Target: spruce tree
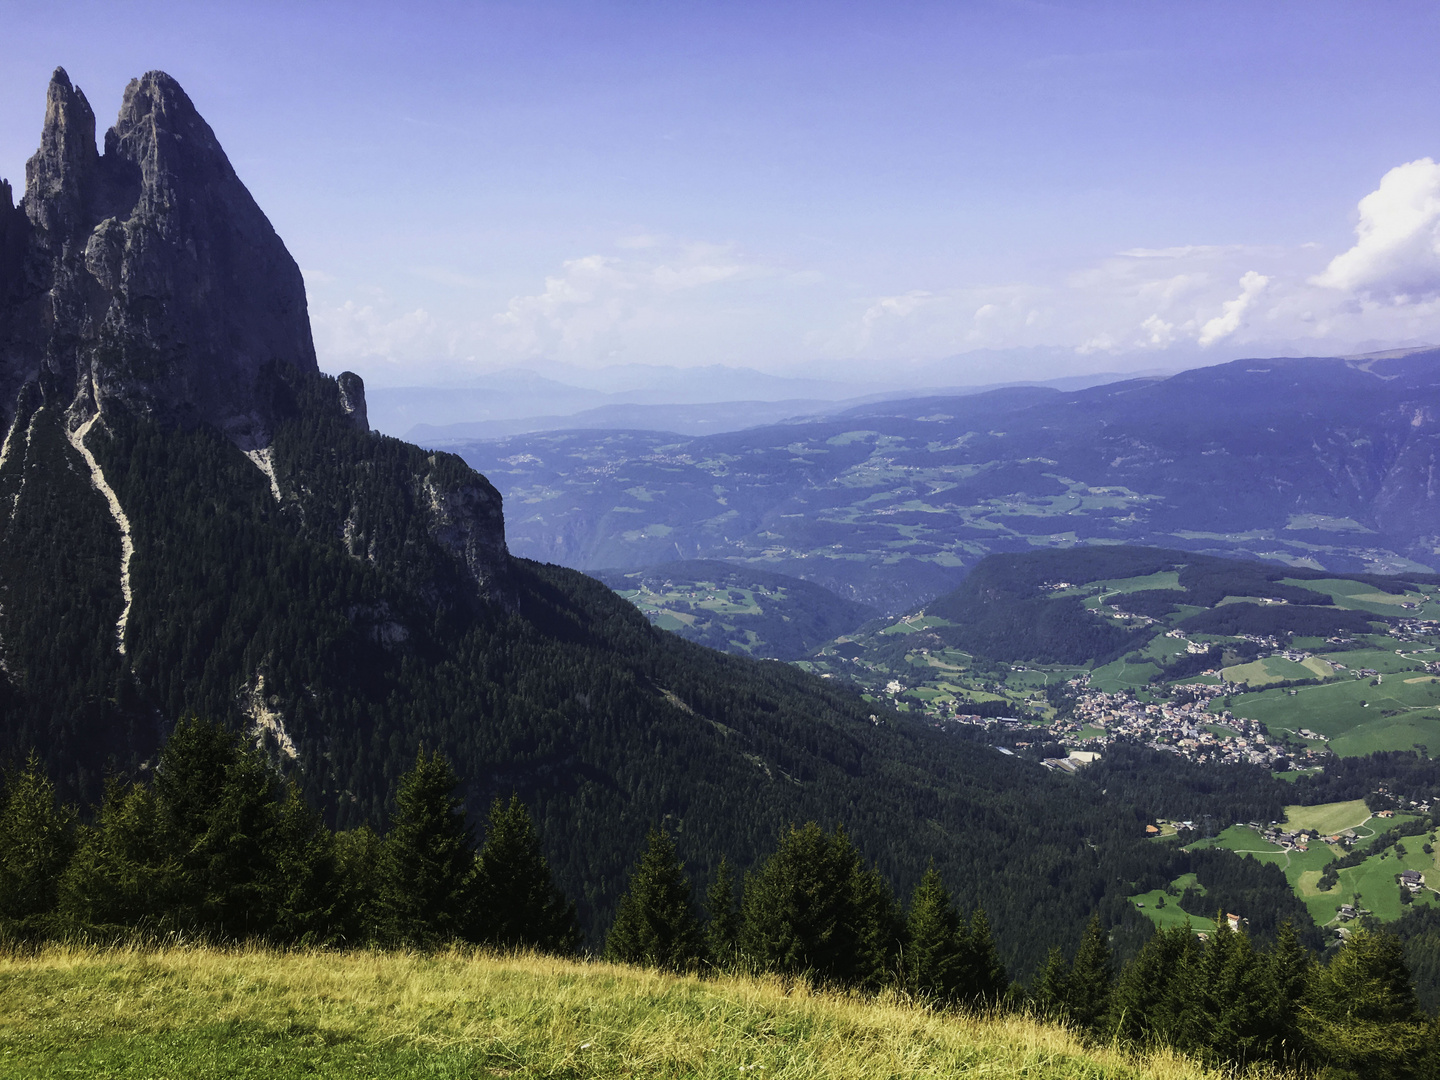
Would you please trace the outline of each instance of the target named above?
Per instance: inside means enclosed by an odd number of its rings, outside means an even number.
[[[932,862],[912,894],[907,919],[902,965],[905,989],[911,994],[943,1005],[953,1003],[961,994],[968,967],[966,934],[960,917]]]
[[[1306,987],[1313,961],[1302,945],[1293,924],[1287,919],[1281,926],[1275,943],[1264,961],[1264,1007],[1262,1011],[1265,1035],[1265,1056],[1275,1061],[1290,1062],[1298,1060],[1302,1044],[1298,1020],[1299,1007]]]
[[[1036,1015],[1043,1019],[1065,1023],[1069,1017],[1068,1009],[1069,999],[1069,966],[1059,946],[1051,946],[1045,965],[1030,994],[1031,1006]]]
[[[968,942],[972,980],[968,995],[971,1002],[992,1006],[1000,1005],[1009,987],[1008,975],[992,936],[988,919],[982,907],[977,907],[972,914],[969,927]]]
[[[311,945],[330,940],[338,934],[336,903],[338,898],[335,838],[316,812],[303,799],[294,783],[288,784],[275,816],[272,884],[268,890],[272,907],[272,934],[278,940]]]
[[[1327,966],[1314,966],[1300,1011],[1301,1025],[1311,1058],[1335,1077],[1362,1077],[1366,1080],[1398,1080],[1411,1075],[1410,1066],[1422,1051],[1428,1027],[1418,1007],[1399,939],[1392,934],[1357,929]]]
[[[578,948],[580,940],[574,906],[555,885],[527,808],[514,794],[507,804],[496,798],[491,804],[485,841],[476,866],[474,932],[479,941],[505,949],[527,947],[555,953],[569,953]]]
[[[437,751],[428,755],[421,749],[414,767],[401,778],[396,797],[396,806],[381,859],[379,896],[388,938],[428,946],[466,935],[472,920],[476,854],[463,806],[453,793],[459,782],[448,760]]]
[[[1179,1049],[1187,1049],[1194,1002],[1193,990],[1200,951],[1189,921],[1182,925],[1156,931],[1120,974],[1111,997],[1109,1030],[1122,1039],[1144,1045],[1166,1045]]]
[[[1230,932],[1227,953],[1209,975],[1205,990],[1210,1022],[1209,1048],[1216,1059],[1243,1065],[1263,1056],[1266,1042],[1264,968],[1242,928]]]
[[[1096,913],[1088,923],[1072,965],[1067,988],[1067,1014],[1076,1025],[1092,1031],[1098,1031],[1107,1013],[1113,982],[1113,961],[1107,937]]]
[[[165,842],[158,801],[150,788],[112,778],[106,783],[105,794],[94,826],[82,828],[78,848],[61,879],[59,903],[63,918],[81,928],[114,930],[124,926],[175,929],[170,906],[181,870],[179,855]]]
[[[893,901],[873,870],[865,867],[843,827],[828,836],[815,822],[782,833],[778,848],[759,870],[747,878],[742,907],[741,954],[759,969],[852,985],[877,985],[883,978],[890,944],[897,936]]]
[[[702,938],[693,907],[691,884],[685,876],[672,839],[667,831],[653,829],[648,833],[646,849],[632,875],[626,892],[620,900],[615,921],[607,938],[605,953],[607,959],[622,963],[641,964],[674,971],[689,970],[699,961],[702,950]]]
[[[337,832],[334,837],[334,856],[335,860],[333,933],[338,941],[346,944],[359,945],[382,940],[386,935],[384,912],[380,899],[381,878],[384,855],[384,840],[368,826]]]
[[[738,943],[739,915],[735,901],[735,888],[733,870],[727,858],[722,856],[714,878],[706,894],[706,910],[707,920],[705,934],[706,945],[711,962],[719,967],[727,966],[733,961]]]
[[[6,774],[3,807],[0,811],[0,921],[25,923],[51,914],[57,906],[61,876],[76,847],[76,815],[73,808],[57,804],[54,786],[44,772],[37,754],[32,751],[24,768]]]

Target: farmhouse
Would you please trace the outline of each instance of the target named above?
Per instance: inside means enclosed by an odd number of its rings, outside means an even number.
[[[1400,884],[1412,892],[1418,891],[1424,884],[1424,879],[1422,873],[1412,869],[1408,869],[1399,874]]]

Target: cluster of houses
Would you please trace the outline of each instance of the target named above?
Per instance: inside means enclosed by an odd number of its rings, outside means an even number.
[[[1185,684],[1185,698],[1161,702],[1141,702],[1129,691],[1105,692],[1090,689],[1087,675],[1070,683],[1078,691],[1074,712],[1075,724],[1055,724],[1057,737],[1078,732],[1083,724],[1102,731],[1087,742],[1102,747],[1116,740],[1136,742],[1179,755],[1198,763],[1249,763],[1275,768],[1295,755],[1287,746],[1271,741],[1263,726],[1252,720],[1236,717],[1227,710],[1217,713],[1208,712],[1209,702],[1227,691],[1222,684]]]

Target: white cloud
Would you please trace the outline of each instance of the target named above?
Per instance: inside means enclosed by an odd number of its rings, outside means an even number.
[[[542,357],[576,363],[608,362],[632,354],[645,338],[670,337],[688,325],[694,332],[713,319],[727,298],[715,292],[716,287],[770,276],[769,269],[736,256],[728,247],[707,244],[669,245],[648,236],[643,243],[625,242],[626,257],[595,254],[565,261],[559,273],[546,277],[543,291],[514,297],[491,320],[500,348],[523,357]]]
[[[1234,299],[1225,302],[1221,314],[1207,321],[1201,329],[1197,343],[1202,347],[1207,347],[1222,339],[1230,336],[1240,329],[1245,315],[1253,307],[1256,300],[1269,283],[1269,278],[1252,270],[1247,272],[1240,278],[1241,294]]]
[[[337,307],[323,307],[312,311],[312,323],[318,350],[322,355],[350,358],[364,358],[395,362],[416,354],[434,350],[439,336],[439,328],[429,312],[421,308],[391,316],[373,304],[358,305],[351,300]]]
[[[1378,188],[1360,200],[1355,246],[1334,258],[1324,272],[1312,279],[1314,284],[1355,294],[1398,302],[1411,302],[1440,294],[1440,165],[1427,157],[1392,168],[1381,180]]]

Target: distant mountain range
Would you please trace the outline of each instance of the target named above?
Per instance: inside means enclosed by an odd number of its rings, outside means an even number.
[[[497,438],[530,432],[582,428],[619,428],[702,434],[739,430],[794,418],[807,418],[843,411],[867,403],[909,397],[921,391],[862,383],[779,377],[752,370],[714,365],[690,369],[639,365],[619,365],[593,372],[563,372],[572,382],[524,369],[509,369],[481,376],[463,385],[370,388],[370,420],[377,430],[438,448],[469,440]],[[925,392],[959,395],[983,392],[1001,385],[1034,385],[1073,390],[1124,378],[1115,374],[1098,373],[1039,382],[1019,382],[977,386],[957,386]]]
[[[1139,543],[1348,571],[1431,569],[1440,559],[1440,349],[1368,357],[1252,360],[1067,392],[1035,387],[868,403],[831,416],[709,436],[681,437],[648,431],[562,431],[451,445],[507,498],[509,541],[516,552],[582,569],[641,567],[679,558],[722,558],[800,577],[887,612],[901,612],[952,587],[987,553],[1092,543]]]

